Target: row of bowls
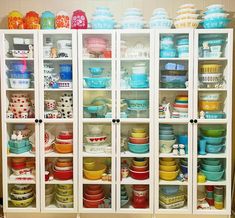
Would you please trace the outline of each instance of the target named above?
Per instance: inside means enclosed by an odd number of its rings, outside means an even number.
[[[159,174],[160,179],[168,181],[171,181],[176,179],[179,173],[179,170],[176,161],[172,158],[161,158],[160,160],[159,171],[160,169]]]
[[[105,194],[103,189],[101,185],[87,185],[85,188],[83,199],[83,203],[84,207],[89,208],[98,208],[99,206],[100,205],[104,203]]]
[[[73,162],[72,158],[57,158],[53,169],[53,175],[55,179],[60,180],[69,180],[73,178]]]
[[[129,166],[130,175],[133,179],[140,180],[144,180],[149,178],[149,167],[148,160],[144,158],[136,158],[138,159],[134,158],[132,162],[130,168]]]
[[[149,25],[151,29],[170,29],[172,25],[173,22],[172,21],[169,17],[168,14],[164,8],[157,8],[153,11],[152,15],[151,19],[150,17]]]
[[[70,131],[61,131],[57,137],[56,138],[54,144],[54,150],[59,153],[65,154],[66,153],[71,153],[73,150],[73,133]]]

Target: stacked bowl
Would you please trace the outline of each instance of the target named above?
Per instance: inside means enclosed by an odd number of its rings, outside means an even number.
[[[84,176],[86,179],[91,180],[98,180],[102,178],[104,173],[106,172],[107,168],[107,166],[106,165],[102,163],[98,163],[92,158],[84,158],[83,170]]]
[[[176,139],[174,132],[172,125],[165,124],[161,124],[160,127],[159,133],[160,145],[160,153],[171,153],[172,151],[172,147],[174,143],[175,145]]]
[[[11,190],[10,195],[10,200],[12,204],[16,207],[28,207],[33,201],[35,197],[34,190],[32,186],[33,185],[15,184]]]
[[[12,63],[11,64],[11,69],[9,73],[9,79],[11,87],[11,88],[20,89],[25,89],[30,88],[31,74],[31,72],[29,71],[27,71],[27,67],[26,63],[22,62],[14,62]]]
[[[198,18],[199,14],[197,14],[197,9],[196,9],[194,4],[185,4],[180,6],[176,13],[177,13],[177,17],[176,17],[174,22],[175,28],[197,28],[199,24],[200,20],[196,18]]]
[[[85,188],[83,199],[83,204],[85,208],[97,208],[104,203],[105,195],[104,191],[101,185],[87,185]]]
[[[56,187],[55,198],[57,207],[60,208],[72,208],[73,206],[73,200],[74,202],[73,193],[73,186],[70,184],[58,184]]]
[[[175,58],[177,55],[176,49],[174,43],[174,35],[168,34],[169,35],[165,35],[161,36],[160,43],[160,57],[163,58]]]
[[[141,158],[140,162],[139,159],[134,159],[131,164],[130,169],[129,167],[130,175],[133,179],[140,180],[144,180],[149,178],[149,166],[148,161],[147,159],[143,159],[143,162]]]
[[[97,56],[102,55],[108,46],[108,42],[105,38],[101,37],[94,37],[96,36],[92,37],[85,38],[85,46],[87,50],[89,53],[90,54],[96,55]],[[102,72],[100,71],[99,71],[100,73]]]
[[[200,129],[201,135],[201,139],[205,140],[206,142],[206,152],[215,154],[224,152],[225,144],[224,146],[225,137],[225,133],[226,131],[224,127],[219,125],[214,125],[208,126],[203,125]]]
[[[222,28],[226,28],[231,20],[228,18],[227,18],[229,14],[225,12],[224,7],[223,5],[219,4],[214,4],[207,7],[207,11],[204,12],[204,19],[202,23],[203,27],[206,29],[213,29]]]
[[[222,103],[220,100],[220,93],[216,92],[208,92],[204,93],[200,93],[199,98],[199,111],[210,112],[220,112]]]
[[[45,204],[46,208],[48,206],[53,202],[55,193],[54,192],[54,185],[48,184],[46,184],[45,191]]]
[[[54,150],[59,153],[66,154],[64,153],[69,153],[73,152],[73,133],[70,131],[61,131],[57,137],[56,137],[54,145]]]
[[[173,105],[174,111],[173,111],[175,119],[176,118],[181,118],[185,117],[184,118],[188,116],[188,95],[177,95],[175,98],[175,103]]]
[[[144,21],[143,15],[141,10],[137,8],[128,8],[124,13],[124,14],[121,21],[121,28],[124,29],[143,29],[144,27],[145,22]]]
[[[100,7],[96,7],[96,9],[94,13],[92,15],[91,24],[91,28],[94,29],[114,29],[114,27],[116,23],[111,12],[110,11],[108,7],[102,6],[98,6]]]
[[[135,127],[137,128],[133,128],[131,134],[129,138],[128,146],[128,150],[133,153],[144,154],[142,153],[147,153],[149,150],[149,138],[145,129],[140,127],[141,128]]]
[[[150,17],[149,25],[151,29],[170,29],[172,25],[172,20],[170,19],[169,18],[168,14],[164,8],[156,8],[153,12],[151,19]]]
[[[179,58],[188,58],[189,56],[189,40],[188,36],[184,35],[180,35],[179,37],[178,35],[176,42],[177,40],[177,46],[176,44],[177,49],[177,53]]]
[[[160,179],[168,181],[171,181],[176,179],[179,173],[179,170],[176,161],[172,158],[160,158],[159,173],[159,175]]]
[[[30,109],[31,109],[30,103],[30,99],[28,95],[29,94],[12,94],[11,97],[11,102],[9,104],[9,109],[13,114],[14,118],[28,118]]]
[[[53,174],[55,179],[60,180],[69,180],[73,178],[73,162],[72,158],[57,158],[53,169]]]
[[[200,172],[205,175],[207,180],[210,181],[221,181],[224,175],[224,166],[222,165],[222,161],[219,159],[213,158],[209,158],[211,159],[203,159],[200,164]]]
[[[148,76],[146,71],[146,67],[145,63],[136,63],[132,68],[132,72],[130,78],[130,87],[133,88],[148,88],[149,86]]]

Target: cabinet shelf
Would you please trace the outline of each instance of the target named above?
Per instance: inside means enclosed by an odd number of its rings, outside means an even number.
[[[112,91],[112,89],[110,88],[83,88],[83,91]]]
[[[176,92],[188,92],[188,89],[186,88],[160,88],[157,90],[162,91],[168,91],[171,92],[169,91]]]
[[[75,182],[72,180],[58,180],[54,179],[51,181],[45,181],[45,184],[72,184]]]
[[[176,123],[183,124],[188,124],[190,119],[191,118],[181,118],[183,119],[179,118],[159,118],[159,123],[162,124],[160,123],[165,124],[178,124]]]
[[[97,180],[91,180],[84,178],[83,178],[81,182],[83,183],[81,184],[100,184],[107,185],[108,184],[109,185],[113,183],[110,181],[102,181],[101,179]]]
[[[92,153],[82,152],[82,156],[85,157],[112,157],[112,154],[104,153]]]
[[[190,213],[188,211],[189,209],[187,205],[184,206],[184,207],[173,209],[169,209],[159,208],[158,211],[159,214],[177,214],[175,213],[180,214],[186,214]]]
[[[108,62],[112,61],[112,58],[84,58],[81,60],[86,61],[96,61],[99,62],[97,61],[104,62]]]
[[[138,57],[134,58],[120,58],[120,61],[131,61],[135,62],[140,61],[148,61],[151,59],[149,58],[141,57]]]
[[[15,154],[11,153],[7,154],[7,157],[35,157],[36,155],[35,154],[30,152],[29,150],[28,152],[27,152],[20,154]]]
[[[135,88],[137,89],[133,88],[128,88],[126,89],[120,89],[121,92],[128,91],[137,91],[135,92],[140,91],[148,91],[151,89],[147,88]]]
[[[36,181],[32,180],[8,180],[8,184],[36,184]]]
[[[73,123],[74,119],[73,121],[73,118],[63,119],[65,118],[61,119],[46,119],[44,118],[43,122],[48,123],[56,123],[54,124],[59,123],[57,124],[62,123]]]
[[[6,123],[25,123],[27,124],[31,123],[35,123],[35,118],[29,118],[25,119],[6,119]]]
[[[54,88],[56,89],[44,89],[44,92],[58,92],[56,91],[61,92],[73,91],[73,89],[68,88],[70,89],[62,89],[58,88],[60,89]]]
[[[72,61],[72,58],[45,58],[42,60],[47,61]]]
[[[6,91],[12,91],[17,92],[15,91],[24,92],[31,92],[36,90],[33,88],[21,89],[7,88]]]
[[[150,156],[149,152],[147,153],[141,154],[133,153],[129,151],[124,151],[126,152],[121,152],[121,157],[149,157]]]
[[[171,181],[161,180],[160,178],[159,185],[182,185],[187,186],[188,185],[188,181],[186,181],[182,182],[177,180]]]
[[[199,155],[196,157],[201,158],[226,158],[227,156],[227,154],[226,153],[216,154],[211,154],[207,153],[206,155]]]
[[[6,61],[26,61],[24,60],[28,61],[32,61],[35,59],[33,58],[17,58],[12,57],[8,58],[5,58]]]
[[[227,181],[225,180],[221,180],[223,181],[207,181],[204,183],[197,183],[198,186],[204,186],[211,185],[216,186],[217,185],[222,186],[226,186],[227,185]]]
[[[188,158],[188,155],[175,155],[171,153],[167,154],[160,153],[159,156],[161,158]]]
[[[199,61],[225,61],[228,59],[225,57],[222,57],[218,58],[198,58]]]
[[[72,153],[62,154],[55,152],[49,152],[51,153],[47,153],[46,152],[45,157],[73,157],[74,155]]]
[[[170,60],[175,61],[187,61],[190,59],[188,58],[179,58],[175,57],[177,58],[159,58],[160,62],[161,60],[172,61]]]
[[[122,184],[127,184],[125,185],[132,184],[130,185],[135,184],[150,184],[150,179],[142,180],[137,180],[130,177],[126,177],[128,178],[124,178],[119,182]]]

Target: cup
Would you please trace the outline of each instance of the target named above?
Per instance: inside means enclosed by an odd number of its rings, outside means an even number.
[[[214,200],[217,202],[223,202],[224,200],[224,195],[220,195],[214,194]]]
[[[9,119],[13,119],[14,117],[14,116],[13,112],[9,111],[6,113],[7,118]]]
[[[22,112],[21,114],[21,118],[26,118],[24,119],[28,118],[28,113],[26,112]]]
[[[199,142],[199,154],[202,155],[206,155],[206,140],[202,139],[200,139]]]
[[[45,103],[46,109],[50,111],[54,110],[56,106],[56,101],[52,99],[49,99],[44,101]]]
[[[178,138],[178,143],[180,144],[184,144],[185,146],[185,153],[188,154],[188,136],[186,135],[179,135]]]
[[[214,193],[218,195],[223,195],[224,193],[224,187],[222,186],[215,186],[214,189]]]

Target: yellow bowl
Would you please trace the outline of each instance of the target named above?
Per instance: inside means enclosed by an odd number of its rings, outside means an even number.
[[[165,171],[169,172],[176,171],[177,170],[177,166],[176,165],[170,166],[160,165],[159,168],[161,171]]]
[[[89,170],[83,169],[85,178],[89,179],[90,180],[97,180],[102,178],[102,174],[104,173],[106,169],[106,165],[104,164],[96,164],[94,168],[91,170]]]
[[[147,133],[138,133],[132,132],[131,135],[132,137],[137,138],[145,138],[147,135]]]
[[[174,99],[181,101],[188,101],[188,97],[186,96],[176,96],[176,98]]]
[[[18,194],[26,194],[32,191],[34,189],[32,187],[28,188],[30,189],[20,190],[16,188],[13,188],[12,191],[13,193]]]
[[[72,184],[59,184],[58,183],[57,188],[62,189],[70,190],[74,187],[73,186]]]
[[[57,192],[56,195],[56,199],[61,202],[64,203],[68,203],[73,202],[73,195],[59,195]]]
[[[160,179],[164,180],[171,181],[176,179],[179,173],[179,170],[171,172],[163,171],[160,170],[159,177],[160,175]]]
[[[166,161],[160,160],[160,165],[168,166],[172,166],[177,164],[176,163],[173,159],[173,161]]]
[[[143,161],[138,161],[134,160],[132,161],[134,166],[143,166],[147,165],[148,161],[147,159]]]
[[[175,158],[171,158],[165,157],[166,158],[161,158],[161,160],[166,161],[173,161],[174,159]]]
[[[205,74],[212,73],[221,73],[221,69],[222,65],[218,64],[202,64],[200,68],[201,69],[201,73],[207,73]]]
[[[57,187],[56,191],[59,195],[66,196],[73,195],[73,189],[62,189],[58,187]]]
[[[84,163],[83,161],[84,167],[86,170],[92,170],[95,166],[95,162],[93,158],[84,158]]]
[[[12,204],[17,207],[26,207],[30,205],[33,201],[35,196],[33,195],[32,197],[24,200],[11,200]]]
[[[219,111],[221,106],[221,102],[219,101],[199,101],[199,110],[208,111]]]
[[[139,128],[137,127],[132,129],[133,133],[145,133],[146,132],[145,128],[140,128],[142,127]]]

